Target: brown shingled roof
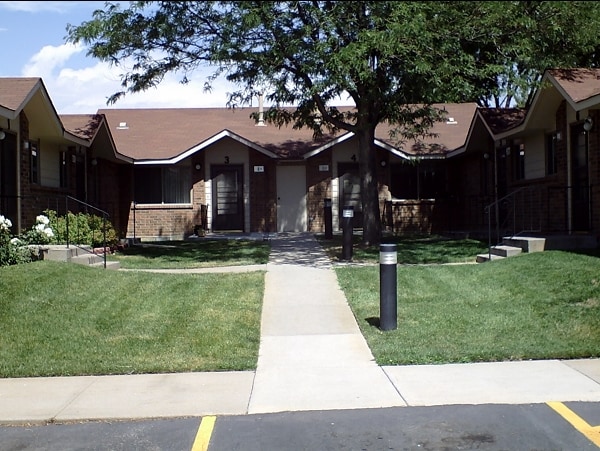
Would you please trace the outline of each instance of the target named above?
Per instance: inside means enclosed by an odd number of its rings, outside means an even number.
[[[501,133],[509,130],[521,124],[525,118],[527,111],[528,110],[516,108],[480,108],[479,110],[482,117],[493,134]]]
[[[409,155],[443,155],[448,152],[458,149],[465,145],[469,129],[477,108],[476,103],[465,103],[463,104],[435,104],[432,106],[446,111],[446,119],[441,122],[435,122],[427,133],[434,135],[422,139],[418,142],[411,141],[411,142],[400,143],[390,138],[389,131],[393,128],[386,124],[380,124],[376,131],[376,138],[391,146],[399,149]]]
[[[37,77],[0,77],[0,106],[15,112],[21,108],[22,108],[23,104],[37,84],[41,82],[41,78]]]
[[[548,74],[552,76],[571,99],[575,102],[580,102],[600,94],[600,69],[580,68],[574,69],[556,69],[548,70]]]
[[[240,108],[236,109],[218,108],[167,108],[163,109],[102,109],[97,112],[105,117],[118,152],[136,160],[161,160],[172,159],[219,134],[226,130],[231,133],[251,142],[283,158],[300,158],[304,155],[345,134],[341,132],[336,135],[326,135],[315,141],[311,130],[307,129],[296,130],[289,126],[278,127],[271,124],[259,127],[250,116],[258,108]],[[437,138],[425,140],[426,143],[435,144],[432,148],[437,153],[443,153],[463,146],[476,108],[476,104],[441,104],[437,107],[445,107],[449,117],[455,120],[435,124],[432,131],[438,134]],[[389,135],[390,128],[382,123],[375,132],[378,139],[393,147],[400,147]],[[402,146],[402,150],[408,153],[421,153],[422,149],[413,143],[407,143]]]
[[[70,114],[66,115],[60,115],[60,119],[65,130],[70,133],[79,138],[87,140],[92,140],[98,128],[102,121],[102,116],[95,114]]]
[[[312,131],[307,129],[295,130],[290,126],[279,128],[274,125],[257,126],[250,114],[258,110],[254,108],[240,108],[236,109],[218,108],[168,108],[164,109],[102,109],[97,112],[104,115],[118,151],[123,154],[136,160],[157,159],[170,159],[204,142],[226,130],[256,144],[285,158],[296,158],[332,139],[332,135],[316,141],[312,139]]]

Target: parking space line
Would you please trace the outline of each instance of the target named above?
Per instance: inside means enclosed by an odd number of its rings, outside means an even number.
[[[548,402],[547,405],[553,409],[567,421],[577,430],[597,446],[600,447],[600,426],[592,426],[561,402]]]
[[[216,416],[207,416],[202,418],[199,428],[197,432],[195,440],[192,446],[191,451],[207,451],[216,419]]]

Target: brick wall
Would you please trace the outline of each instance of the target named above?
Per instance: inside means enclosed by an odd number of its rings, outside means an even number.
[[[192,204],[188,206],[150,205],[136,205],[130,200],[129,205],[126,237],[131,238],[140,238],[148,240],[171,239],[183,239],[193,234],[197,225],[202,226],[204,206],[207,204],[204,186],[204,170],[195,170],[195,165],[199,164],[204,168],[204,161],[201,155],[192,159],[190,169],[192,173]]]
[[[273,232],[277,230],[276,167],[275,162],[269,157],[252,149],[249,149],[249,166],[250,216],[250,232],[260,232],[264,233]],[[264,172],[254,172],[254,166],[264,166]]]
[[[327,198],[331,199],[332,195],[331,185],[332,173],[331,150],[327,150],[308,160],[306,168],[306,174],[308,190],[307,195],[308,231],[317,233],[321,233],[325,231],[324,216],[324,199]],[[321,171],[318,167],[322,165],[328,165],[328,171]]]

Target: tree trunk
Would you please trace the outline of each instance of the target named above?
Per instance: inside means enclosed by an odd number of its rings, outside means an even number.
[[[374,130],[368,128],[359,131],[357,134],[359,143],[359,172],[361,180],[361,197],[363,213],[363,244],[367,246],[378,245],[381,240],[381,219],[380,214],[378,184],[376,174],[376,165],[374,135]]]

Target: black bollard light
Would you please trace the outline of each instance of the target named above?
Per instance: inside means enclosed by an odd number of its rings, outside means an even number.
[[[380,329],[385,331],[392,330],[397,328],[397,252],[395,244],[380,244]]]
[[[343,206],[343,220],[342,224],[343,230],[343,234],[342,259],[349,261],[352,259],[353,249],[353,226],[354,206]]]
[[[324,217],[325,235],[325,239],[332,239],[332,198],[324,198]]]

